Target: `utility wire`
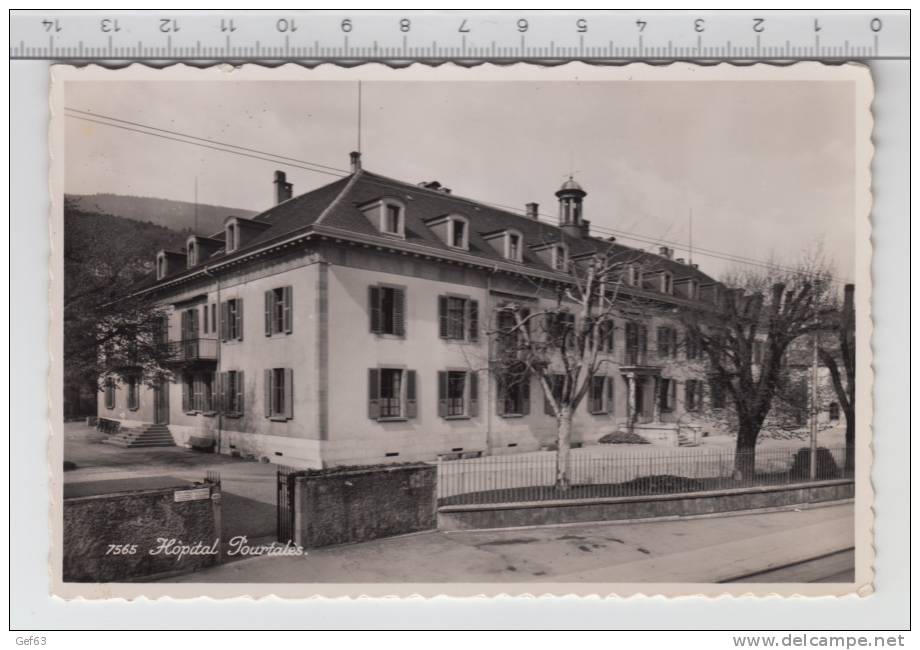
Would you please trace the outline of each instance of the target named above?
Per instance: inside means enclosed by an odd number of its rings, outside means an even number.
[[[82,110],[66,107],[68,117],[158,138],[267,162],[278,163],[312,172],[343,178],[350,175],[350,171],[326,165],[202,137]],[[693,250],[699,255],[730,262],[806,275],[811,274],[789,267],[720,251],[694,246]],[[680,250],[688,250],[684,244],[610,227],[591,225],[593,231],[651,245],[667,245]],[[520,208],[495,202],[477,201],[481,203],[518,214],[526,213]],[[551,225],[556,225],[556,218],[546,213],[537,213],[538,220]],[[476,202],[459,196],[451,195],[455,199]],[[843,280],[829,276],[833,281],[843,284]]]

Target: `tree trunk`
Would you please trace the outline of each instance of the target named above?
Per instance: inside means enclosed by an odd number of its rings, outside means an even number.
[[[567,407],[563,407],[558,417],[558,426],[556,464],[555,479],[555,486],[558,491],[567,491],[570,485],[569,470],[569,461],[571,442],[572,410]]]
[[[736,477],[745,480],[753,478],[755,469],[755,460],[756,440],[759,429],[750,418],[742,418],[739,414],[739,430],[736,443],[735,458],[735,469]]]
[[[846,424],[845,437],[845,469],[848,473],[852,473],[855,468],[855,409],[852,407],[845,409]]]

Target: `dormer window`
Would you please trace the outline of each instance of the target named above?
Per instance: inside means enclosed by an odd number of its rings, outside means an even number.
[[[236,222],[229,222],[225,228],[225,248],[228,253],[236,250],[238,243],[238,228]]]
[[[514,231],[509,231],[506,235],[506,258],[512,261],[518,262],[522,262],[521,250],[522,236],[518,233]]]
[[[161,252],[158,254],[156,262],[156,274],[157,280],[162,280],[166,276],[167,266],[165,254]]]
[[[358,207],[365,216],[378,231],[384,234],[401,237],[405,237],[405,218],[406,212],[404,204],[395,198],[385,197],[367,203]]]
[[[691,279],[688,284],[689,299],[694,300],[699,300],[700,296],[700,286],[699,281],[695,279]]]
[[[402,234],[402,211],[401,207],[395,204],[386,204],[385,209],[384,231],[390,234]]]
[[[636,265],[629,265],[627,269],[627,283],[629,286],[638,287],[641,283],[641,273],[639,269]]]
[[[454,248],[468,250],[468,224],[465,218],[458,216],[450,216],[448,223],[448,245]]]
[[[660,290],[661,292],[669,295],[673,293],[673,277],[671,273],[667,272],[661,272],[661,281]]]
[[[554,269],[558,271],[566,271],[568,267],[568,253],[566,245],[559,244],[552,248],[552,264]]]
[[[187,267],[190,268],[194,266],[198,263],[198,248],[194,239],[191,239],[187,244]]]

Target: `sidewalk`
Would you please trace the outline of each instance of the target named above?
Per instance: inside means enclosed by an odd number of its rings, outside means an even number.
[[[468,582],[718,582],[849,548],[854,545],[854,520],[852,503],[799,510],[650,523],[613,523],[492,531],[430,532],[351,545],[311,550],[303,557],[261,557],[235,562],[171,580],[177,582],[283,583]]]

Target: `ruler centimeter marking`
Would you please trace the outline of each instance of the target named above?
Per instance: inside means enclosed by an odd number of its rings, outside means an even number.
[[[192,61],[249,60],[280,61],[315,60],[380,61],[505,59],[510,60],[544,60],[561,59],[602,60],[630,59],[781,60],[909,59],[909,15],[905,13],[854,13],[836,14],[778,13],[649,13],[587,12],[580,14],[538,13],[528,15],[509,12],[485,14],[438,13],[406,14],[297,12],[233,14],[132,12],[84,12],[76,14],[18,10],[11,15],[10,59],[81,61],[106,60]]]

